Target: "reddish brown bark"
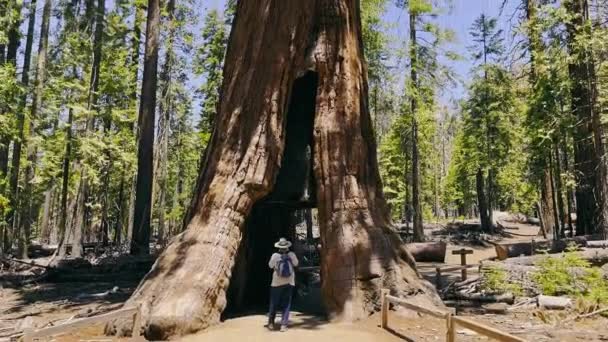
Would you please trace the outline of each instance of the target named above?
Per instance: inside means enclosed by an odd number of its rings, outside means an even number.
[[[217,323],[227,303],[226,293],[233,276],[236,256],[249,247],[242,238],[249,233],[246,222],[255,204],[267,195],[279,191],[274,185],[284,158],[286,135],[286,114],[295,81],[308,70],[317,74],[314,126],[312,131],[314,175],[322,245],[322,292],[331,318],[357,320],[380,308],[380,288],[390,288],[395,295],[416,297],[427,304],[438,303],[438,297],[416,273],[413,260],[392,228],[379,177],[374,137],[367,102],[367,79],[362,48],[358,2],[354,0],[240,0],[227,54],[218,115],[192,218],[184,232],[173,239],[126,305],[141,304],[147,338],[158,339],[193,332]],[[255,272],[255,269],[243,269],[239,272]]]

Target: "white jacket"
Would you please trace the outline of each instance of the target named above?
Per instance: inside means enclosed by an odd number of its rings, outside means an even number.
[[[269,267],[274,270],[272,280],[271,287],[276,287],[286,285],[290,285],[295,286],[295,272],[294,267],[298,266],[298,260],[295,254],[291,251],[287,253],[291,260],[291,264],[290,267],[292,271],[290,277],[281,277],[278,272],[279,264],[281,257],[281,253],[274,253],[271,257],[269,263]]]

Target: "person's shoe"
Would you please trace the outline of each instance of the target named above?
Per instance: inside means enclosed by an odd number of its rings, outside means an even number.
[[[282,325],[280,329],[281,332],[286,332],[288,329],[286,325]]]
[[[272,331],[276,330],[275,329],[274,323],[269,323],[265,326],[268,330]]]

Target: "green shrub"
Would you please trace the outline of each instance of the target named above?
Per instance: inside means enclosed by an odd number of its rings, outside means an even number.
[[[549,257],[543,258],[537,265],[540,271],[533,273],[533,279],[544,295],[567,295],[577,299],[577,311],[584,312],[592,311],[601,305],[608,304],[608,281],[603,278],[603,275],[599,268],[591,266],[589,262],[581,257],[574,247],[569,247],[561,258]]]
[[[523,294],[523,289],[519,284],[511,282],[508,279],[506,271],[500,267],[493,266],[483,269],[482,285],[482,289],[494,293],[505,293],[510,292],[517,296]]]

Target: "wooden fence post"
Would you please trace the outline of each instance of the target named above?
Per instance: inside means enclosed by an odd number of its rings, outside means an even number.
[[[446,315],[446,326],[447,330],[446,335],[446,341],[449,342],[455,342],[455,329],[454,324],[452,321],[452,316],[453,315],[450,314]]]
[[[387,296],[389,294],[389,290],[387,289],[382,289],[381,292],[381,327],[385,330],[388,326],[388,316],[389,304]]]
[[[437,289],[441,289],[442,285],[441,276],[442,276],[441,272],[441,268],[440,267],[436,267],[436,285]]]

